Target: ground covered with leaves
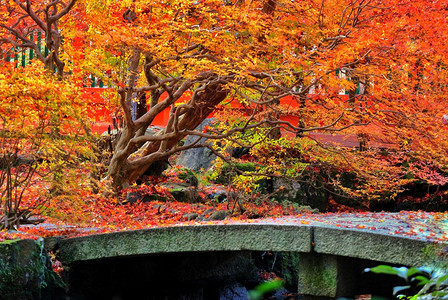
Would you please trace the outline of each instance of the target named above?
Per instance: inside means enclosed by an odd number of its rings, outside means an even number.
[[[188,203],[176,201],[167,188],[158,184],[162,182],[181,183],[185,182],[175,174],[171,172],[162,178],[151,180],[151,184],[147,182],[123,191],[118,197],[105,197],[100,193],[93,193],[88,187],[88,183],[84,182],[85,177],[79,176],[78,188],[75,193],[68,192],[43,200],[42,191],[51,189],[51,184],[37,177],[32,181],[32,187],[26,190],[22,198],[21,207],[34,208],[29,221],[37,221],[37,225],[22,225],[15,231],[0,231],[0,240],[22,238],[32,238],[54,236],[72,236],[128,230],[184,224],[208,223],[220,220],[227,222],[236,222],[252,219],[296,215],[307,210],[294,204],[287,205],[272,201],[267,198],[257,200],[255,194],[250,201],[237,198],[218,200],[214,195],[225,192],[226,188],[221,185],[212,185],[195,188],[201,200],[196,203]],[[126,198],[126,194],[133,191],[138,191],[159,200],[129,202]],[[67,182],[67,188],[72,183]]]
[[[261,223],[293,225],[322,225],[343,228],[374,231],[384,234],[397,235],[448,243],[448,213],[413,211],[403,211],[399,213],[377,213],[363,211],[338,204],[330,199],[327,213],[319,213],[309,207],[300,206],[295,203],[274,201],[268,196],[255,193],[248,195],[230,191],[228,186],[214,184],[205,185],[201,184],[197,187],[188,187],[196,190],[201,200],[196,203],[177,202],[162,183],[166,182],[180,184],[185,183],[185,177],[179,175],[179,171],[169,171],[161,178],[151,180],[124,190],[119,197],[105,197],[100,193],[93,193],[82,180],[80,175],[78,184],[82,187],[75,193],[62,194],[47,201],[43,201],[38,192],[49,188],[48,183],[38,178],[33,182],[34,186],[26,191],[21,205],[35,208],[29,221],[38,220],[37,224],[20,226],[14,231],[0,231],[0,242],[6,240],[55,236],[71,237],[128,230],[134,230],[168,226],[198,226],[211,224]],[[126,198],[126,194],[133,191],[139,191],[155,200],[139,201],[131,202]],[[222,199],[216,195],[226,194],[234,196]]]

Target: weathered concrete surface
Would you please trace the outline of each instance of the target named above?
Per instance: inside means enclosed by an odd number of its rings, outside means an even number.
[[[401,235],[392,235],[380,230],[373,231],[350,228],[333,227],[316,223],[309,225],[286,223],[281,225],[272,223],[263,224],[206,225],[190,226],[181,226],[157,228],[101,234],[65,239],[59,239],[56,246],[54,237],[45,240],[46,248],[51,250],[58,246],[59,251],[59,259],[66,264],[78,261],[149,254],[208,251],[238,251],[242,250],[265,251],[312,252],[341,256],[366,259],[387,263],[393,263],[411,266],[422,265],[424,258],[422,249],[433,241],[416,238],[412,238]]]
[[[369,267],[382,263],[389,263],[410,266],[422,265],[424,259],[423,248],[435,242],[447,243],[448,220],[444,217],[420,213],[416,215],[400,214],[373,214],[322,215],[307,215],[270,219],[250,220],[251,223],[225,224],[225,223],[186,225],[102,234],[72,238],[49,238],[44,241],[48,250],[58,249],[59,259],[65,264],[74,264],[85,261],[156,254],[200,252],[247,251],[274,251],[295,252],[299,254],[298,276],[299,290],[302,294],[325,297],[350,296],[357,280],[364,267]]]
[[[380,229],[374,231],[351,228],[342,228],[314,222],[306,225],[298,223],[287,222],[280,224],[266,222],[254,224],[214,225],[180,226],[157,228],[101,234],[59,240],[58,244],[60,260],[66,264],[79,261],[115,257],[163,253],[191,252],[204,251],[238,251],[242,250],[265,251],[309,252],[313,250],[318,253],[366,259],[388,263],[394,263],[410,266],[421,265],[424,259],[422,249],[433,241],[426,239],[422,239],[418,236],[410,237],[399,235],[392,235]],[[47,250],[56,247],[54,238],[49,238],[45,240]]]
[[[314,253],[307,253],[305,254],[301,254],[298,267],[299,271],[298,290],[309,295],[319,296],[334,297],[336,296],[338,288],[338,274],[339,272],[337,259],[333,256],[325,255],[317,255]]]
[[[421,240],[366,231],[347,229],[343,230],[339,229],[314,226],[314,250],[318,253],[328,254],[358,258],[367,259],[387,263],[403,264],[409,266],[418,266],[423,264],[424,260],[424,256],[421,250],[430,243],[426,241]]]
[[[70,264],[77,261],[81,261],[115,257],[120,257],[149,254],[166,253],[218,251],[239,251],[243,250],[264,251],[278,251],[311,252],[311,228],[307,226],[255,225],[244,224],[246,225],[216,225],[169,227],[111,233],[59,240],[59,259],[65,264]]]
[[[37,241],[29,239],[23,240],[16,240],[0,242],[0,299],[32,299],[37,298],[40,294],[45,272],[45,260],[41,260],[41,251],[42,241]]]
[[[34,299],[62,299],[55,296],[61,290],[59,277],[52,271],[49,257],[42,251],[43,241],[42,239],[35,240],[29,239],[15,240],[7,240],[0,243],[0,299],[5,300],[14,300],[19,299],[23,300]]]

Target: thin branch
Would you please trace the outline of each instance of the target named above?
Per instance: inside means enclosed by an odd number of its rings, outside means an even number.
[[[52,23],[58,20],[68,13],[69,13],[71,9],[72,9],[75,4],[77,0],[70,0],[70,1],[58,14],[50,16],[49,18],[49,22]],[[58,3],[59,2],[58,0],[54,1],[54,2]]]

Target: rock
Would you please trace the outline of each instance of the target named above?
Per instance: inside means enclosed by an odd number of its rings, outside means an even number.
[[[62,285],[62,281],[52,270],[49,257],[42,251],[43,243],[42,239],[37,241],[28,239],[22,240],[9,240],[0,242],[0,287],[1,299],[61,299],[63,298],[55,295],[64,291],[57,287]]]
[[[188,214],[184,214],[182,217],[183,219],[188,221],[197,219],[199,216],[199,214],[195,213],[186,213]]]
[[[208,148],[192,148],[182,152],[176,162],[177,165],[183,166],[194,171],[199,171],[202,169],[207,170],[212,164],[216,157]],[[205,126],[211,126],[213,119],[206,119],[195,129],[199,131],[204,131]],[[187,136],[184,146],[191,144],[197,140],[197,136]],[[203,144],[207,142],[208,139],[202,138],[198,143]]]
[[[131,203],[135,203],[136,202],[141,198],[141,194],[138,192],[128,192],[126,195],[126,201]]]
[[[150,125],[146,130],[145,135],[152,136],[158,133],[162,128],[162,127]],[[115,136],[121,133],[121,129],[111,129],[110,132],[108,131],[103,132],[101,135],[102,137]]]
[[[225,162],[222,167],[218,176],[214,181],[215,183],[219,184],[228,185],[230,181],[231,182],[233,177],[237,176],[237,172],[233,169],[237,168],[235,169],[245,172],[255,172],[257,169],[257,164],[252,162],[236,163],[234,165],[230,165],[226,162]]]
[[[15,166],[26,165],[30,165],[36,162],[42,162],[42,159],[36,157],[32,155],[19,155],[18,154],[17,159],[14,163]]]
[[[219,288],[218,290],[219,300],[247,300],[248,298],[248,292],[246,288],[247,287],[245,287],[239,283],[232,283],[234,284],[229,284]]]
[[[210,208],[206,210],[197,218],[197,221],[204,221],[208,220],[208,218],[213,211],[215,211],[215,209],[214,208]]]
[[[212,212],[208,218],[205,219],[207,220],[224,220],[230,213],[229,211],[220,210]]]
[[[169,164],[167,160],[160,160],[152,163],[149,168],[145,171],[142,177],[145,176],[150,176],[157,177],[159,176],[168,168]]]
[[[146,176],[150,176],[157,177],[161,175],[169,166],[169,164],[167,160],[160,160],[153,163],[152,163],[150,167],[145,171],[143,175]],[[148,136],[153,136],[158,134],[162,129],[161,127],[155,126],[149,126],[146,130],[145,135]]]
[[[275,179],[273,182],[273,189],[275,190],[279,190],[278,194],[282,196],[282,199],[288,200],[292,202],[299,202],[303,201],[302,192],[302,187],[300,183],[296,181],[281,179]]]
[[[188,183],[188,186],[198,187],[199,183],[199,181],[195,174],[190,170],[185,168],[178,173],[177,177],[182,180],[184,180],[187,185]]]
[[[163,183],[160,185],[166,187],[169,193],[174,197],[176,201],[190,203],[198,203],[202,201],[202,199],[199,195],[199,194],[196,188],[193,188],[185,185],[173,183]]]
[[[197,203],[201,201],[201,199],[195,189],[176,189],[178,190],[173,190],[169,191],[176,201],[180,202],[193,203]]]
[[[203,214],[203,216],[205,216],[213,212],[214,210],[214,208],[210,208],[206,210],[205,210]]]
[[[208,199],[216,201],[218,203],[222,203],[226,201],[227,201],[227,194],[224,190],[224,192],[220,192],[214,193],[207,195],[207,197]]]
[[[154,209],[158,209],[159,210],[164,207],[162,206],[164,205],[159,204],[155,204],[155,206],[154,204],[152,208]]]
[[[156,135],[162,128],[163,127],[155,126],[149,126],[146,130],[145,135],[152,136]]]
[[[36,167],[32,165],[39,163],[42,163],[43,159],[36,156],[30,154],[20,155],[12,155],[5,154],[4,156],[0,157],[0,170],[5,170],[8,166],[12,167],[23,166],[23,165]]]
[[[192,176],[187,178],[186,177],[185,182],[190,185],[188,186],[198,187],[199,182],[196,176]]]
[[[160,200],[166,200],[166,198],[162,196],[155,194],[150,194],[152,195],[141,193],[143,192],[137,191],[130,191],[132,192],[127,192],[126,197],[126,202],[133,203],[138,202],[136,201],[144,202],[148,202]]]
[[[279,178],[280,179],[274,179],[273,183],[273,187],[274,191],[279,190],[274,195],[275,198],[281,202],[285,200],[305,206],[308,206],[312,208],[324,212],[326,208],[328,200],[328,193],[324,188],[319,188],[319,183],[316,183],[318,186],[316,187],[309,183],[305,182],[300,183],[296,181]]]

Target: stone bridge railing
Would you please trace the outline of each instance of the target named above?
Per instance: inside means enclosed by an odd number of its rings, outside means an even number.
[[[317,296],[335,297],[349,293],[350,281],[353,265],[361,259],[385,263],[413,266],[423,264],[425,258],[421,250],[427,246],[431,241],[397,235],[386,234],[380,231],[374,231],[351,228],[351,229],[320,225],[300,225],[264,223],[257,224],[209,225],[179,226],[119,232],[64,239],[48,238],[45,244],[52,248],[57,248],[59,258],[65,265],[83,261],[156,254],[196,252],[248,251],[279,251],[298,252],[300,256],[298,269],[299,277],[299,289],[301,293]]]

